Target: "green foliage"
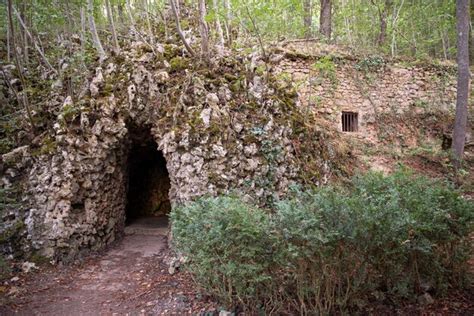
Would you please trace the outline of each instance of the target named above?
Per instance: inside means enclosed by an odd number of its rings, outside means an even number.
[[[62,107],[60,116],[65,124],[69,123],[73,120],[79,115],[80,115],[81,111],[80,107],[76,106],[73,104],[69,105],[66,105]]]
[[[365,58],[361,60],[355,65],[355,69],[366,72],[371,71],[377,71],[384,67],[386,62],[385,61],[383,57],[379,56],[371,56]]]
[[[334,87],[337,83],[336,70],[336,65],[333,60],[331,56],[323,56],[325,57],[322,57],[313,65],[313,69],[318,72],[319,77],[322,78],[329,79]]]
[[[53,137],[48,136],[43,139],[41,146],[37,149],[32,151],[32,155],[35,156],[47,155],[53,153],[57,148],[57,144]]]
[[[450,287],[466,286],[467,264],[471,251],[469,235],[472,231],[474,204],[465,200],[452,188],[446,184],[415,175],[405,170],[400,170],[388,177],[376,172],[355,177],[350,188],[327,187],[314,191],[293,190],[289,199],[277,203],[273,214],[269,214],[234,197],[204,198],[176,209],[172,213],[172,228],[177,248],[189,259],[188,267],[200,285],[228,305],[241,304],[249,311],[298,312],[304,314],[328,314],[337,311],[347,311],[362,307],[369,301],[384,300],[395,302],[401,299],[413,299],[428,289],[433,293],[441,295]]]
[[[3,243],[9,242],[12,238],[14,238],[23,231],[26,227],[25,223],[21,220],[17,220],[10,226],[3,230],[0,234],[0,244]]]
[[[409,55],[417,58],[428,55],[440,58],[455,58],[455,48],[456,30],[455,15],[456,1],[452,0],[438,1],[423,0],[415,1],[396,0],[392,1],[374,0],[376,1],[362,1],[358,2],[348,1],[338,5],[334,12],[334,37],[338,39],[338,43],[345,43],[362,51],[371,52],[375,51],[382,52],[389,52],[393,55]],[[387,14],[386,20],[387,24],[386,38],[383,43],[377,43],[380,30],[380,13],[385,10]]]
[[[189,65],[186,59],[182,57],[176,56],[170,60],[170,70],[173,72],[175,72],[186,69]]]
[[[336,69],[336,65],[333,61],[331,56],[326,56],[322,57],[313,65],[313,69],[319,72],[319,74],[323,76],[323,77],[327,77],[331,78],[331,77],[335,76]]]
[[[255,303],[267,293],[274,284],[271,277],[272,248],[275,243],[274,236],[269,234],[270,226],[270,220],[263,211],[242,202],[236,197],[220,197],[218,198],[203,198],[186,206],[174,209],[171,215],[172,229],[175,245],[192,260],[187,265],[199,284],[210,293],[220,298],[224,303],[229,305],[236,301],[247,305]]]

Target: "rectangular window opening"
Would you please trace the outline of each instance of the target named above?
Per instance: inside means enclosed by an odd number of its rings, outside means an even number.
[[[342,112],[341,119],[342,127],[342,131],[345,132],[357,132],[358,130],[358,113],[356,112]]]

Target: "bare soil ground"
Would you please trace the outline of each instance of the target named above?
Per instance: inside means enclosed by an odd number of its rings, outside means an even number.
[[[183,271],[170,276],[166,262],[168,254],[166,237],[163,228],[155,235],[149,226],[144,234],[136,233],[129,235],[102,254],[90,256],[80,263],[69,266],[54,266],[42,267],[40,271],[21,276],[9,290],[11,296],[6,306],[0,308],[0,315],[121,315],[125,314],[136,315],[176,315],[197,314],[214,309],[214,304],[202,297],[192,282],[190,275]]]

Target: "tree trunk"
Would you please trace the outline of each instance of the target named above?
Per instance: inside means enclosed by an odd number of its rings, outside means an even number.
[[[178,13],[176,6],[175,0],[169,0],[172,10],[175,19],[177,31],[186,49],[189,53],[191,56],[195,56],[194,50],[191,47],[188,43],[184,36],[184,34],[181,28],[180,21]]]
[[[23,89],[22,94],[22,99],[17,94],[17,99],[19,103],[23,103],[25,109],[32,128],[33,133],[35,134],[36,128],[29,105],[29,101],[26,92],[26,82],[25,78],[23,74],[23,69],[20,63],[17,50],[16,49],[15,36],[13,20],[12,15],[12,0],[8,0],[7,6],[8,14],[8,21],[10,29],[11,40],[11,44],[13,49],[13,55],[15,63]]]
[[[404,0],[401,0],[398,10],[394,6],[394,10],[392,22],[392,32],[391,51],[391,56],[395,58],[397,44],[396,37],[396,33],[397,29],[396,29],[401,10],[404,4]]]
[[[216,28],[218,40],[218,46],[219,54],[222,54],[223,46],[224,48],[225,42],[223,32],[223,28],[222,30],[219,14],[219,7],[217,1],[218,0],[213,0],[213,9],[215,13],[216,19]]]
[[[304,14],[303,18],[304,26],[305,38],[311,38],[312,34],[311,30],[312,24],[312,5],[311,0],[304,0],[303,6]]]
[[[469,81],[470,81],[469,60],[469,0],[457,0],[456,12],[457,22],[457,58],[458,68],[457,91],[456,112],[452,146],[453,154],[453,163],[456,169],[460,169],[463,156],[465,143],[466,132],[468,111]]]
[[[224,0],[225,20],[226,35],[227,35],[228,46],[231,47],[233,39],[232,32],[232,16],[231,9],[230,0]]]
[[[383,10],[382,10],[378,7],[379,14],[380,26],[379,34],[377,38],[377,45],[380,47],[384,45],[386,40],[387,26],[387,18],[392,6],[392,0],[386,0],[384,6]]]
[[[10,57],[11,55],[11,36],[10,23],[7,23],[7,62],[10,63],[11,61]]]
[[[199,22],[200,26],[201,44],[201,53],[204,59],[207,61],[209,60],[209,33],[207,24],[205,20],[205,18],[207,14],[206,9],[206,5],[205,0],[199,0]]]
[[[352,46],[354,45],[354,43],[352,34],[351,23],[347,13],[343,15],[344,19],[344,24],[346,32],[351,47]],[[347,0],[342,0],[342,7],[344,8],[349,7]]]
[[[85,51],[86,43],[86,25],[85,16],[84,7],[81,6],[80,10],[81,26],[80,41],[81,39],[81,48],[83,52]]]
[[[111,29],[112,37],[113,37],[114,47],[116,51],[116,53],[120,52],[120,47],[118,41],[114,20],[112,12],[110,5],[110,1],[109,0],[105,0],[106,9]]]
[[[102,61],[106,58],[106,54],[104,50],[97,32],[96,26],[93,14],[93,0],[88,0],[87,5],[88,3],[88,15],[90,31],[91,33],[94,45],[96,48],[99,55],[100,62],[101,61]]]
[[[123,25],[125,21],[124,20],[123,5],[120,1],[117,5],[117,8],[120,25],[121,24]]]
[[[332,0],[321,0],[320,21],[320,33],[329,41],[331,37],[331,33],[332,29],[331,30],[332,21],[331,23],[332,17]]]
[[[148,9],[148,0],[144,0],[144,8],[146,20],[148,32],[148,35],[150,42],[151,45],[154,46],[154,37],[151,25]]]
[[[37,42],[33,37],[22,18],[20,13],[13,6],[13,9],[18,20],[24,31],[25,36],[29,38],[31,38],[30,39],[41,58],[41,59],[44,63],[52,72],[57,73],[57,71],[50,63],[45,55],[43,51],[39,46]],[[25,43],[27,43],[26,40]]]
[[[27,22],[26,15],[26,9],[27,1],[23,0],[19,7],[20,14],[16,16],[23,22],[23,28],[20,28],[20,32],[23,43],[22,42],[23,50],[23,54],[25,65],[28,69],[29,59],[29,55],[28,38],[26,32],[26,27],[25,23]],[[13,10],[17,13],[15,9]]]
[[[470,52],[470,63],[471,65],[474,64],[474,28],[473,18],[474,20],[474,0],[471,0],[470,9],[470,35],[469,39],[470,43],[469,42],[469,47],[471,47]]]
[[[130,5],[129,0],[126,0],[125,3],[126,10],[130,21],[130,26],[134,34],[135,38],[135,40],[138,40],[140,35],[139,31],[138,30],[135,26],[134,18],[133,18]]]

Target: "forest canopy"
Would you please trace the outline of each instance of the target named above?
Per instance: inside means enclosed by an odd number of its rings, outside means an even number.
[[[271,1],[251,0],[206,0],[206,17],[212,37],[218,40],[221,32],[226,43],[235,47],[249,42],[256,41],[258,37],[265,41],[273,41],[306,37],[325,39],[338,44],[343,44],[364,51],[379,51],[394,56],[407,55],[419,58],[434,57],[448,59],[454,59],[456,55],[456,0],[372,0],[368,1],[354,0],[275,0]],[[71,34],[85,33],[86,40],[90,36],[86,26],[86,16],[91,10],[100,36],[111,41],[109,11],[120,33],[125,29],[133,28],[145,34],[152,28],[153,34],[174,26],[173,21],[168,21],[164,13],[169,7],[169,0],[91,0],[92,8],[87,10],[89,0],[61,1],[26,0],[18,1],[13,0],[12,5],[24,21],[32,36],[24,35],[24,29],[15,17],[15,27],[25,45],[34,39],[47,45],[47,39],[53,39]],[[182,27],[185,32],[199,15],[198,1],[177,1],[186,3],[186,11],[182,18]],[[7,19],[7,1],[2,1],[2,43],[7,42],[5,37],[9,34]],[[329,39],[320,32],[328,33],[321,28],[325,19],[329,15]]]

